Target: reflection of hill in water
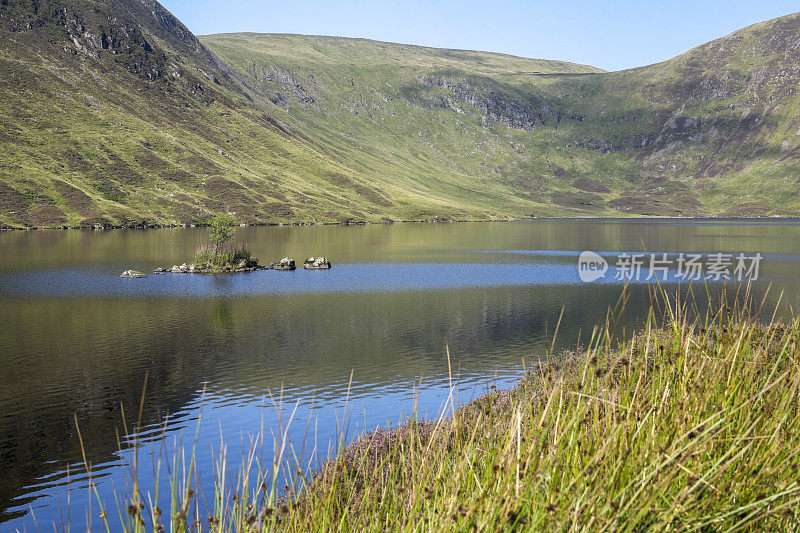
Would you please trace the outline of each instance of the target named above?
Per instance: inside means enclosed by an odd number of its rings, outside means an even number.
[[[744,223],[630,220],[626,221],[560,220],[538,220],[533,222],[433,224],[405,224],[354,226],[246,227],[237,229],[237,241],[248,243],[256,256],[267,262],[288,255],[298,259],[311,255],[324,255],[332,258],[334,264],[376,262],[494,262],[498,256],[473,251],[514,250],[629,251],[712,252],[719,251],[800,254],[800,225],[789,223]],[[119,271],[132,267],[143,269],[180,263],[192,256],[197,245],[205,239],[205,229],[177,228],[145,231],[134,230],[90,232],[0,232],[0,273],[17,269],[71,267],[114,263]]]
[[[194,319],[178,318],[183,306],[178,302],[121,302],[97,300],[7,300],[0,310],[0,321],[5,324],[14,323],[13,334],[0,336],[0,352],[5,354],[2,360],[2,374],[10,385],[0,388],[0,447],[5,478],[0,485],[0,506],[7,510],[11,499],[27,492],[21,488],[34,484],[40,477],[63,469],[67,463],[82,463],[73,415],[77,414],[86,447],[87,459],[94,464],[109,461],[117,448],[115,428],[121,427],[120,402],[124,404],[130,423],[134,423],[146,371],[150,381],[144,419],[149,422],[157,420],[159,413],[176,412],[192,397],[205,367],[202,354],[186,349],[191,343],[190,329],[201,325]],[[18,506],[26,502],[17,500],[13,505]]]
[[[120,427],[120,401],[125,405],[129,420],[137,410],[145,372],[150,373],[143,419],[150,424],[189,405],[206,382],[221,395],[246,401],[282,386],[293,400],[313,390],[319,402],[340,402],[352,369],[363,393],[406,387],[421,375],[433,380],[446,376],[444,345],[449,342],[454,366],[466,374],[488,376],[514,367],[522,358],[535,359],[548,347],[562,307],[566,304],[556,349],[575,345],[579,337],[585,341],[620,295],[620,286],[521,287],[390,293],[277,296],[233,299],[152,300],[54,299],[10,300],[0,308],[0,323],[15,325],[0,337],[1,369],[10,386],[0,388],[0,449],[5,470],[0,489],[0,507],[18,507],[38,479],[82,460],[72,415],[77,412],[89,460],[95,465],[112,460],[116,451],[115,428]],[[645,318],[650,302],[646,286],[632,288],[625,316],[627,327]]]

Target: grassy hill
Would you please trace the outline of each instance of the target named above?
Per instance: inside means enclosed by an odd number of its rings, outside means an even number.
[[[200,37],[205,43],[302,124],[305,132],[341,146],[345,157],[367,176],[386,175],[385,184],[416,179],[437,190],[454,185],[448,197],[475,198],[486,184],[491,198],[481,200],[488,210],[539,215],[585,214],[589,215],[797,215],[800,144],[797,87],[800,82],[800,16],[794,15],[752,26],[660,64],[608,74],[588,67],[469,52],[459,52],[328,37],[238,34]]]
[[[322,222],[498,218],[569,215],[795,215],[800,204],[800,126],[797,89],[800,79],[800,15],[793,15],[753,26],[660,64],[610,74],[588,66],[481,52],[438,49],[345,38],[289,35],[231,34],[196,37],[155,1],[19,0],[0,4],[0,225],[20,227],[203,222],[212,212],[231,211],[243,222]]]
[[[184,26],[156,3],[115,0],[108,2],[14,2],[0,7],[0,226],[57,226],[199,222],[212,213],[231,210],[242,222],[307,220],[340,204],[349,205],[349,199],[333,191],[321,191],[318,186],[324,175],[353,175],[286,122],[281,109],[251,93],[226,66],[220,63]]]

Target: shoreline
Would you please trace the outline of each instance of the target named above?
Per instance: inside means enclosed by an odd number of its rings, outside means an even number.
[[[503,223],[527,221],[586,221],[609,222],[655,222],[674,221],[688,224],[702,222],[733,223],[788,224],[800,224],[800,217],[784,217],[780,216],[768,217],[659,217],[641,216],[621,217],[568,216],[560,217],[540,217],[533,216],[502,219],[491,219],[461,220],[447,219],[413,220],[346,222],[305,222],[267,223],[238,223],[234,227],[294,227],[317,226],[356,226],[379,225],[410,224],[489,223]],[[92,231],[123,230],[146,230],[188,228],[202,228],[209,227],[210,223],[193,223],[191,224],[160,224],[127,226],[123,225],[102,226],[98,225],[89,226],[25,227],[16,227],[0,226],[0,232],[33,231],[64,231],[69,230]]]

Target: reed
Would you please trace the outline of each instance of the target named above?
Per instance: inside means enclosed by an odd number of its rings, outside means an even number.
[[[199,246],[192,261],[196,265],[206,265],[209,267],[221,268],[227,266],[234,266],[243,262],[249,266],[254,261],[250,251],[246,244],[242,243],[217,245],[212,243],[209,243]]]

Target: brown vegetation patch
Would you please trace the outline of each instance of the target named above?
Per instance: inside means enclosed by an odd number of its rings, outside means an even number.
[[[269,190],[271,191],[266,191],[266,195],[270,198],[271,198],[280,202],[284,202],[288,203],[289,202],[289,198],[279,191],[275,190]]]
[[[147,218],[140,216],[133,212],[129,211],[115,210],[110,213],[118,222],[121,225],[128,227],[138,227],[150,225],[150,221]]]
[[[208,204],[215,210],[228,209],[238,213],[254,210],[257,202],[248,194],[248,190],[240,184],[221,177],[212,177],[206,181],[204,189],[209,198]]]
[[[709,177],[717,177],[721,175],[725,175],[731,172],[734,168],[732,164],[728,163],[724,163],[722,164],[709,166],[705,171],[704,174]]]
[[[72,170],[78,172],[85,173],[93,169],[94,165],[85,159],[82,154],[73,149],[69,149],[59,154],[60,159]]]
[[[64,211],[56,205],[37,205],[28,219],[31,225],[41,227],[51,227],[63,225],[67,221]]]
[[[134,156],[137,163],[142,167],[154,170],[161,170],[171,167],[171,163],[160,157],[150,150],[145,149],[138,152]]]
[[[91,180],[92,187],[102,195],[105,199],[116,202],[124,202],[128,196],[126,192],[120,188],[116,182],[105,176],[101,176]]]
[[[531,176],[526,176],[517,178],[513,183],[518,188],[522,190],[527,191],[541,190],[542,186],[548,180],[544,176],[538,175]]]
[[[765,217],[771,214],[769,208],[754,202],[745,203],[739,204],[728,209],[721,213],[720,216],[733,218],[742,217]]]
[[[263,183],[260,184],[254,180],[246,177],[240,177],[241,181],[244,186],[249,189],[257,191],[262,188],[266,185]]]
[[[89,217],[93,215],[97,207],[93,200],[81,190],[58,179],[51,180],[54,187],[63,199],[67,207],[72,210],[77,212],[85,217]]]
[[[368,187],[361,185],[354,185],[354,190],[368,201],[375,204],[385,207],[392,207],[394,204],[377,191]]]
[[[114,179],[128,185],[139,185],[144,181],[144,177],[137,172],[124,160],[117,154],[110,150],[106,150],[105,154],[108,162],[105,166],[104,170],[110,173]]]
[[[262,213],[270,217],[289,218],[293,216],[294,214],[293,210],[287,205],[283,203],[279,202],[271,202],[262,205],[261,209]]]
[[[33,200],[28,196],[4,183],[0,182],[0,213],[13,216],[22,214],[26,214]]]
[[[274,181],[268,178],[265,178],[265,182],[259,182],[242,176],[241,181],[253,197],[265,201],[271,199],[282,202],[289,202],[289,198],[282,193],[276,186]]]
[[[245,211],[243,212],[237,212],[236,219],[237,223],[250,224],[254,224],[262,221],[251,211]]]
[[[214,162],[198,153],[194,152],[182,159],[183,162],[191,167],[198,172],[210,175],[218,174],[222,174],[222,168]]]
[[[590,208],[601,208],[606,207],[602,197],[598,195],[590,193],[577,193],[569,191],[555,191],[551,193],[551,202],[559,206],[583,209]]]
[[[352,179],[344,174],[339,172],[325,172],[325,178],[330,182],[340,186],[347,186],[352,183]]]
[[[190,180],[194,178],[193,174],[185,170],[178,167],[173,167],[166,170],[159,171],[159,176],[164,179],[179,182]]]
[[[699,211],[701,204],[694,191],[684,183],[663,178],[651,178],[645,180],[640,186],[626,189],[620,197],[609,202],[610,206],[621,211],[628,213],[652,216],[685,216],[696,215]]]
[[[571,185],[577,189],[587,192],[596,193],[609,193],[612,191],[610,189],[597,181],[591,178],[585,177],[581,177],[573,181]]]
[[[172,198],[177,201],[180,202],[186,203],[192,205],[197,203],[196,199],[186,194],[180,193],[176,193]]]
[[[9,144],[16,143],[17,139],[15,135],[12,135],[12,131],[5,130],[4,125],[0,130],[0,143],[5,144]]]
[[[110,227],[114,225],[111,220],[105,217],[101,216],[95,216],[91,217],[87,217],[79,222],[80,227],[90,227],[97,226],[106,227]]]
[[[164,159],[146,147],[150,145],[145,144],[145,149],[139,152],[135,156],[136,162],[142,167],[155,172],[162,179],[179,182],[191,180],[195,175]]]

